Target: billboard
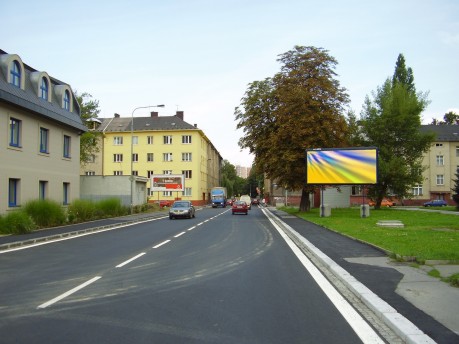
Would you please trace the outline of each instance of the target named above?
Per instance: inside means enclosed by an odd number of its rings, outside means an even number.
[[[151,191],[184,191],[184,175],[172,175],[174,174],[166,175],[151,175]]]
[[[354,184],[373,184],[377,183],[377,161],[378,153],[376,147],[362,148],[346,148],[332,149],[330,148],[306,150],[306,184],[322,184],[326,185],[335,184],[341,184],[345,185]]]

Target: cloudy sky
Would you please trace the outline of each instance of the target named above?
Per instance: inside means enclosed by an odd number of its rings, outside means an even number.
[[[459,111],[459,1],[455,0],[312,0],[187,0],[75,1],[25,0],[20,2],[2,1],[0,5],[2,16],[2,33],[0,48],[9,53],[18,54],[25,63],[71,85],[78,93],[89,92],[99,103],[102,117],[112,117],[115,113],[131,117],[134,108],[165,103],[164,109],[137,110],[134,116],[147,116],[150,111],[159,110],[160,116],[174,115],[177,110],[184,111],[186,121],[201,128],[223,157],[235,165],[251,166],[252,158],[247,151],[241,151],[237,143],[243,132],[236,129],[234,113],[250,82],[272,76],[280,70],[277,56],[290,50],[296,45],[314,46],[326,49],[339,62],[336,71],[341,85],[347,89],[351,99],[350,107],[359,115],[365,98],[393,74],[398,53],[404,54],[407,65],[413,69],[417,91],[429,92],[430,105],[423,114],[423,123],[430,123],[433,118],[441,119],[449,110]]]

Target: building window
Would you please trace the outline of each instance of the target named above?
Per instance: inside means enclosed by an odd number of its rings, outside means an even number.
[[[441,143],[436,143],[436,147],[443,147],[443,144]]]
[[[182,161],[192,161],[192,153],[182,153]]]
[[[184,175],[186,179],[191,179],[192,177],[192,170],[182,170],[182,174]]]
[[[166,175],[172,175],[172,170],[163,170],[163,174]]]
[[[362,186],[352,186],[351,191],[351,195],[355,196],[359,196],[362,195]]]
[[[87,176],[94,176],[95,175],[95,171],[86,171],[85,174]]]
[[[138,176],[138,171],[137,170],[133,170],[132,173],[133,176]]]
[[[10,178],[9,181],[8,199],[8,203],[9,207],[14,207],[19,206],[20,179]]]
[[[68,111],[70,111],[70,92],[67,90],[65,90],[64,95],[64,109]]]
[[[39,199],[42,200],[46,199],[47,189],[48,182],[46,181],[39,181]]]
[[[166,197],[172,197],[172,191],[163,191],[163,196]]]
[[[17,147],[21,147],[21,127],[22,121],[14,118],[10,118],[10,146]]]
[[[64,182],[63,185],[63,205],[67,205],[69,204],[70,194],[70,183]]]
[[[192,139],[191,135],[182,135],[182,144],[190,144],[192,143]]]
[[[165,162],[169,162],[173,161],[172,158],[172,153],[163,153],[163,161]]]
[[[96,156],[93,154],[91,154],[88,158],[88,163],[95,163],[96,161]]]
[[[152,178],[151,177],[154,173],[154,171],[153,170],[149,170],[148,172],[147,170],[147,174],[148,178]]]
[[[138,162],[138,153],[133,153],[132,156],[132,161],[134,162]]]
[[[153,162],[154,160],[154,153],[147,153],[147,162]]]
[[[147,144],[152,145],[153,143],[153,136],[147,136]]]
[[[70,158],[71,140],[70,136],[66,135],[64,135],[64,141],[63,154],[65,158]]]
[[[168,135],[164,136],[163,137],[163,143],[166,144],[172,144],[172,136]]]
[[[423,194],[423,190],[422,185],[417,185],[413,187],[412,192],[414,196],[422,196]]]
[[[190,187],[186,187],[182,193],[183,196],[192,196],[192,188]]]
[[[122,176],[123,175],[123,171],[121,171],[117,170],[119,171],[114,171],[113,175],[118,176]]]
[[[43,99],[48,101],[49,87],[48,81],[47,78],[43,77],[42,77],[41,81],[40,90],[40,97]]]
[[[123,162],[123,154],[115,154],[113,156],[114,158],[113,162]]]
[[[443,155],[437,155],[436,158],[436,162],[437,166],[443,166],[444,164],[444,159]]]
[[[113,140],[113,144],[116,145],[123,145],[123,137],[121,136],[115,136]]]
[[[43,153],[49,153],[48,149],[49,135],[49,130],[45,128],[40,127],[40,152]]]
[[[444,175],[437,175],[436,178],[436,185],[444,185]]]
[[[132,140],[133,145],[137,145],[138,143],[138,136],[134,136],[133,135]]]
[[[21,72],[21,67],[18,61],[12,61],[12,65],[10,70],[10,74],[11,78],[10,83],[15,86],[19,88],[21,87],[21,76],[22,70]]]
[[[456,146],[456,157],[459,157],[459,146]]]

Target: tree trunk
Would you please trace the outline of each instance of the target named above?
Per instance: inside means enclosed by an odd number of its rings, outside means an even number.
[[[303,188],[301,198],[299,211],[310,211],[311,206],[309,196],[309,191],[306,190],[306,188]]]

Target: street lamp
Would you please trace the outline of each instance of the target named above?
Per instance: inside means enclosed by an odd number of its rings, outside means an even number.
[[[130,210],[131,215],[133,214],[134,206],[134,188],[135,182],[134,184],[135,179],[133,173],[133,146],[134,118],[134,112],[139,109],[149,108],[154,107],[165,107],[165,105],[161,104],[162,105],[144,106],[135,108],[132,112],[131,117],[131,164],[130,168],[131,182],[131,196],[130,194],[131,202],[131,212]]]

